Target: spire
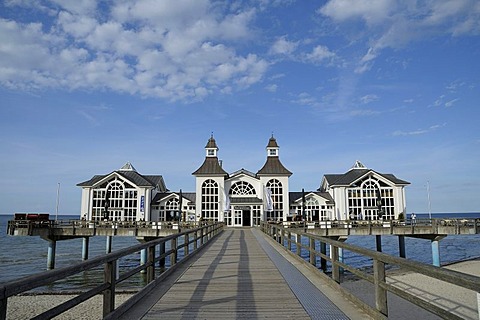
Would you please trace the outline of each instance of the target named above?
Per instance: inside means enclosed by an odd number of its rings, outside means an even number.
[[[267,147],[266,146],[267,152],[267,157],[276,156],[280,155],[279,154],[279,147],[272,133],[271,139],[270,137],[269,141]]]
[[[292,173],[287,169],[282,164],[279,159],[279,147],[272,133],[271,139],[270,137],[269,141],[267,147],[266,146],[267,152],[267,158],[266,162],[262,168],[257,172],[257,175],[283,175],[290,176]]]
[[[223,170],[219,160],[218,161],[217,155],[218,147],[212,133],[212,134],[207,143],[205,147],[206,153],[206,157],[202,166],[192,173],[194,175],[215,175],[228,176],[227,171]]]
[[[218,147],[212,133],[210,138],[208,141],[206,147],[205,145],[206,155],[208,157],[216,157],[217,155]]]

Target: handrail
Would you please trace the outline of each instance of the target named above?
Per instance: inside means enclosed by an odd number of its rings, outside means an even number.
[[[55,281],[60,280],[72,275],[104,265],[104,282],[92,289],[60,305],[37,316],[38,319],[47,319],[60,314],[99,293],[103,293],[103,318],[115,309],[115,285],[136,273],[146,270],[147,276],[147,285],[155,280],[155,263],[160,261],[163,267],[166,256],[170,256],[170,269],[174,268],[177,262],[178,252],[181,248],[185,248],[183,260],[198,250],[223,230],[223,223],[209,224],[143,243],[123,249],[70,266],[53,270],[46,271],[41,273],[5,283],[0,285],[0,320],[6,320],[8,298],[26,291],[50,284]],[[116,278],[116,266],[119,259],[142,250],[147,250],[147,260],[145,264],[123,274]],[[155,247],[160,244],[163,248],[157,257]],[[169,251],[164,251],[164,245],[170,241],[171,246]],[[193,250],[186,249],[188,243],[193,243]],[[183,237],[186,241],[177,241]]]
[[[309,263],[316,267],[318,257],[320,257],[321,267],[325,272],[327,268],[326,263],[329,262],[331,266],[331,280],[341,283],[340,270],[343,269],[351,272],[357,276],[374,284],[375,288],[375,299],[376,311],[379,315],[388,316],[387,290],[435,314],[447,319],[460,319],[460,317],[429,302],[419,299],[411,294],[387,283],[385,273],[385,264],[397,266],[412,271],[477,292],[477,297],[480,297],[480,277],[466,274],[452,270],[437,267],[371,250],[305,232],[301,229],[289,229],[276,224],[262,222],[260,226],[263,232],[269,236],[288,250],[293,252],[292,244],[295,244],[295,254],[301,256],[302,249],[309,253]],[[351,266],[339,259],[339,248],[371,258],[373,266],[373,276]],[[330,245],[331,256],[326,255],[326,251],[318,252],[315,245],[315,241]],[[302,237],[308,238],[309,246],[302,244]],[[292,241],[292,234],[296,235],[296,239]],[[480,299],[478,308],[480,312]]]

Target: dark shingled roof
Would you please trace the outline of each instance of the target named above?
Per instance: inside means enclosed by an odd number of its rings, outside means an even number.
[[[334,204],[334,200],[328,192],[309,191],[305,191],[305,195],[307,195],[311,193],[313,193],[320,196],[321,197],[325,198],[327,200],[327,204]],[[292,204],[299,200],[301,200],[302,196],[302,192],[289,192],[289,203]]]
[[[279,147],[277,143],[275,138],[272,136],[269,140],[269,142],[267,146],[267,148],[277,148]]]
[[[395,184],[404,185],[411,184],[408,182],[397,178],[392,174],[382,174],[370,169],[352,169],[344,174],[327,174],[324,176],[326,180],[330,186],[335,185],[343,185],[347,186],[351,184],[360,178],[370,173],[375,173],[381,176]]]
[[[141,187],[155,187],[158,185],[160,188],[160,190],[166,191],[168,190],[161,175],[142,175],[135,171],[118,170],[109,174],[103,175],[96,175],[89,180],[77,184],[77,186],[84,187],[93,187],[95,184],[114,173],[116,173],[123,177],[130,182],[135,185]]]
[[[203,163],[200,168],[198,168],[194,173],[193,171],[192,175],[217,175],[228,176],[228,174],[220,165],[217,157],[206,157],[204,162]]]
[[[266,162],[262,168],[257,172],[257,175],[286,175],[291,176],[292,174],[280,161],[278,156],[268,156]]]

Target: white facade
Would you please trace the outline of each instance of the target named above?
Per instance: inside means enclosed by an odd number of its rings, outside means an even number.
[[[385,220],[398,219],[400,215],[406,216],[405,188],[409,183],[396,177],[392,174],[383,174],[367,168],[357,160],[354,166],[344,174],[328,174],[323,177],[319,189],[315,191],[289,191],[289,180],[292,173],[284,167],[279,158],[279,148],[274,137],[271,137],[266,148],[267,153],[265,165],[255,173],[242,169],[229,174],[224,170],[217,156],[219,150],[212,135],[205,148],[205,161],[194,173],[196,183],[195,192],[176,192],[168,191],[161,175],[140,175],[129,162],[120,169],[106,175],[99,175],[77,185],[82,187],[81,217],[88,220],[147,221],[224,221],[227,226],[252,226],[259,225],[260,221],[277,221],[305,220],[312,222],[340,220]]]

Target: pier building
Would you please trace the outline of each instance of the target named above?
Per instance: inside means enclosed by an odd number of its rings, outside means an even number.
[[[286,168],[280,160],[280,148],[274,136],[270,138],[266,147],[266,159],[264,165],[255,173],[243,168],[231,173],[225,171],[218,157],[219,148],[212,134],[205,147],[205,157],[202,164],[192,174],[195,178],[195,192],[172,191],[168,189],[161,175],[142,175],[129,162],[119,169],[108,174],[98,175],[78,184],[82,189],[81,213],[84,220],[141,221],[223,221],[228,226],[258,226],[263,221],[272,221],[285,222],[295,220],[305,220],[309,222],[352,220],[393,220],[406,215],[405,187],[410,183],[390,173],[380,173],[367,167],[358,160],[347,172],[340,174],[326,174],[321,178],[320,187],[313,191],[290,191],[289,182],[292,172]]]

